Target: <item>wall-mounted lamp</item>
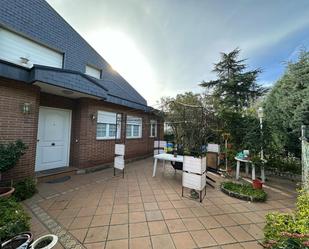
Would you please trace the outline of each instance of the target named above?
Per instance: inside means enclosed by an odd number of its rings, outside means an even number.
[[[31,108],[31,104],[29,103],[24,103],[22,106],[22,113],[25,114],[30,114]]]
[[[96,120],[96,115],[95,114],[91,114],[90,117],[91,120],[94,121]]]

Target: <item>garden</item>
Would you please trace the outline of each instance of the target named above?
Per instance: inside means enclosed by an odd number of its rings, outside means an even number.
[[[248,70],[249,66],[239,56],[240,50],[236,49],[229,53],[222,53],[220,61],[214,65],[213,72],[217,74],[217,79],[201,83],[200,86],[204,88],[205,92],[201,94],[190,92],[179,94],[175,97],[166,97],[161,99],[160,106],[168,128],[165,133],[165,140],[169,141],[172,145],[171,151],[180,151],[185,155],[200,157],[207,152],[207,144],[220,144],[219,168],[215,169],[227,178],[221,185],[221,190],[229,196],[249,201],[256,201],[263,202],[267,200],[267,194],[262,188],[262,184],[267,182],[270,177],[286,178],[300,183],[299,188],[299,194],[296,211],[292,214],[277,213],[266,215],[267,224],[265,228],[265,248],[308,248],[309,224],[308,165],[302,165],[302,158],[308,162],[308,153],[304,155],[304,151],[308,147],[306,126],[309,122],[309,82],[309,53],[301,50],[297,61],[288,63],[285,72],[271,89],[262,86],[257,83],[257,79],[262,70],[260,69]],[[237,175],[239,169],[238,161],[252,164],[256,170],[261,171],[261,177],[255,177],[255,170],[252,174],[253,183],[241,180],[235,181],[232,172]]]

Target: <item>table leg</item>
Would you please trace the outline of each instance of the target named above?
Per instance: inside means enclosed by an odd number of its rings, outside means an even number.
[[[248,163],[245,163],[246,169],[245,167],[246,176],[250,175],[249,174],[249,167]]]
[[[157,158],[155,158],[154,163],[153,169],[153,173],[152,177],[155,177],[156,173],[157,163]]]
[[[236,180],[240,179],[239,178],[240,165],[240,161],[237,161],[236,174]]]
[[[256,165],[252,164],[252,180],[255,180],[256,179],[255,172],[255,166]]]
[[[261,177],[263,184],[265,181],[265,171],[264,167],[261,167]]]

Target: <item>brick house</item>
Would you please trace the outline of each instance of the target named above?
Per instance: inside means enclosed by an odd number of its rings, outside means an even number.
[[[3,179],[17,179],[34,176],[35,172],[69,166],[82,169],[113,162],[115,142],[126,142],[126,159],[138,158],[153,153],[153,141],[161,132],[163,127],[159,125],[159,117],[155,115],[153,109],[148,106],[146,100],[99,55],[45,0],[25,0],[21,1],[1,0],[0,17],[0,142],[6,142],[21,139],[27,144],[28,148],[18,165],[3,175]]]

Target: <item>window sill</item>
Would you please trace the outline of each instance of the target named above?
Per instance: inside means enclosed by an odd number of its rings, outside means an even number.
[[[118,140],[121,138],[96,138],[97,141],[101,141],[104,140],[102,141],[114,140]]]
[[[142,139],[142,137],[126,137],[126,139]]]

